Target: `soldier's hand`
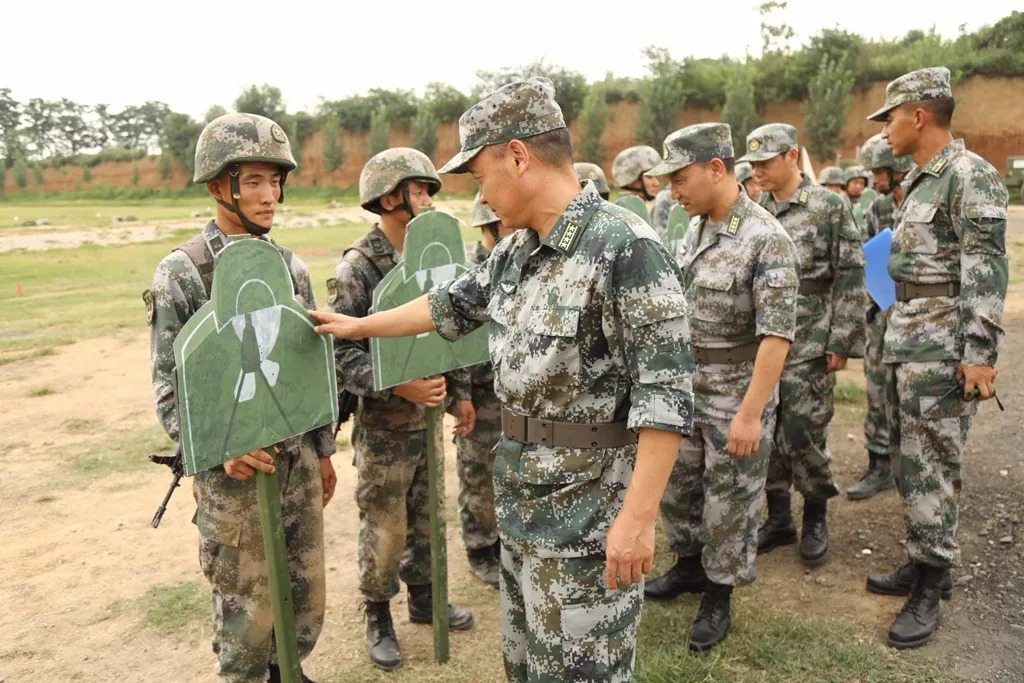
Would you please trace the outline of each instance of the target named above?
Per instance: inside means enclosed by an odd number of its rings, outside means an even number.
[[[394,388],[393,393],[419,406],[432,408],[440,406],[445,399],[447,382],[444,376],[415,380],[398,385]]]
[[[651,571],[653,560],[655,537],[655,529],[653,524],[645,523],[620,512],[613,522],[608,532],[606,547],[606,585],[611,590],[617,590],[620,584],[626,586],[641,581],[643,575]]]
[[[247,480],[258,471],[273,473],[275,470],[272,456],[261,449],[257,449],[236,458],[227,461],[223,464],[225,472],[231,477],[243,481]]]
[[[977,389],[977,399],[986,400],[995,395],[994,383],[997,373],[996,369],[991,366],[970,365],[960,364],[956,372],[956,379],[964,381],[964,400],[970,400],[974,397],[975,389]]]
[[[325,508],[332,498],[334,494],[337,482],[337,477],[330,458],[318,458],[319,462],[322,481],[323,499],[322,504]]]
[[[843,369],[847,366],[848,358],[846,357],[834,354],[826,354],[827,366],[827,372],[836,372]]]
[[[748,417],[738,413],[730,423],[727,434],[727,451],[734,458],[746,457],[757,450],[761,439],[761,427],[760,416]]]
[[[474,427],[476,427],[476,408],[473,407],[473,401],[455,401],[455,418],[459,421],[455,423],[455,435],[464,439],[472,433]]]
[[[307,310],[307,311],[319,324],[313,328],[317,333],[323,335],[330,334],[342,339],[361,339],[366,336],[357,329],[360,319],[328,311]]]

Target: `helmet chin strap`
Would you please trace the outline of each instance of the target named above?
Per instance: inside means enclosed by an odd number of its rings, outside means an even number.
[[[410,215],[410,220],[417,217],[417,214],[414,209],[410,197],[407,182],[403,181],[401,185],[401,192],[402,202],[387,213],[392,213],[404,210]]]
[[[220,198],[215,199],[219,204],[236,215],[239,219],[244,229],[253,236],[260,237],[264,236],[270,232],[270,228],[263,227],[255,223],[245,216],[238,204],[238,200],[241,198],[240,183],[239,177],[240,173],[240,168],[238,164],[232,164],[228,169],[230,188],[231,202],[229,203]],[[282,169],[279,183],[281,190],[278,203],[284,203],[284,187],[287,174],[286,170]]]
[[[622,188],[636,192],[640,192],[647,201],[653,200],[655,198],[648,192],[646,184],[643,181],[643,176],[641,175],[638,183]]]

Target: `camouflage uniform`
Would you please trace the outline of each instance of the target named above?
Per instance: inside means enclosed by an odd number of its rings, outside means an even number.
[[[876,191],[866,184],[860,196],[855,199],[851,196],[850,198],[854,219],[862,234],[866,232],[866,216],[875,199],[879,196]],[[870,173],[862,166],[852,166],[845,170],[844,177],[847,189],[851,181],[857,178],[861,178],[865,179],[866,183],[870,183]]]
[[[586,423],[627,422],[629,429],[651,428],[688,433],[692,422],[691,359],[680,273],[650,227],[627,210],[601,200],[590,183],[570,203],[543,241],[533,229],[524,229],[499,242],[484,265],[429,293],[430,311],[441,336],[455,340],[490,320],[489,348],[495,374],[495,393],[508,409],[540,419]],[[495,458],[495,502],[502,545],[502,634],[506,673],[512,681],[625,681],[632,675],[636,632],[642,605],[642,582],[610,591],[604,585],[606,531],[620,509],[636,457],[636,446],[582,449],[528,443],[502,436]],[[459,126],[462,149],[441,172],[463,172],[467,162],[486,145],[535,135],[565,126],[550,82],[542,78],[503,86],[462,115]]]
[[[622,150],[613,160],[612,169],[613,180],[619,188],[633,191],[647,202],[652,200],[643,184],[643,176],[652,168],[659,164],[661,159],[654,148],[644,145],[639,145]],[[653,199],[658,204],[651,204],[649,208],[650,223],[664,244],[667,233],[668,223],[668,214],[671,210],[673,202],[666,190],[660,190]],[[655,223],[655,209],[658,213],[658,224]]]
[[[663,524],[671,549],[683,558],[703,552],[703,565],[708,578],[717,584],[740,585],[754,581],[757,531],[775,419],[776,398],[769,399],[762,416],[762,437],[758,450],[743,458],[733,458],[726,449],[728,429],[746,393],[753,371],[754,359],[733,363],[701,363],[699,359],[693,383],[695,402],[693,434],[684,439],[661,506]],[[699,216],[684,238],[681,257],[684,289],[691,314],[691,342],[694,348],[723,349],[746,346],[769,334],[793,341],[796,319],[796,251],[791,239],[775,218],[752,201],[743,190],[722,223],[710,224],[707,216]],[[734,157],[729,127],[724,124],[698,124],[673,133],[665,140],[667,159],[651,173],[669,174],[694,162]]]
[[[780,382],[779,413],[766,490],[788,493],[792,484],[807,499],[820,503],[837,494],[831,471],[831,457],[827,445],[827,427],[834,413],[835,374],[826,371],[826,354],[860,358],[863,354],[864,258],[860,235],[847,204],[841,197],[805,178],[788,200],[776,201],[770,192],[762,192],[759,203],[779,220],[797,246],[801,291],[817,287],[819,292],[798,295],[797,329]],[[780,149],[796,146],[795,128],[782,124],[768,124],[748,134],[748,153],[742,160],[759,160],[777,155]]]
[[[671,189],[666,187],[662,189],[656,194],[652,203],[650,212],[651,220],[651,224],[660,238],[665,242],[668,232],[670,214],[673,208],[677,203],[671,196]]]
[[[888,371],[888,402],[892,444],[898,444],[897,484],[903,501],[907,528],[907,550],[912,562],[943,568],[957,565],[960,557],[956,539],[963,450],[977,402],[965,402],[954,374],[959,364],[994,366],[1003,334],[1000,324],[1008,279],[1005,239],[1008,193],[997,170],[979,156],[966,150],[962,140],[953,140],[922,167],[911,171],[902,184],[906,194],[894,234],[888,269],[898,286],[897,301],[890,310],[883,352]],[[930,68],[908,74],[888,85],[885,106],[871,117],[881,121],[895,105],[938,97],[950,97],[949,72],[944,68]],[[947,291],[898,294],[903,282],[915,287],[945,284]]]

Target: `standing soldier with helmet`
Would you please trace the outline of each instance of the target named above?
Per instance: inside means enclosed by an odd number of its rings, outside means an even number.
[[[669,176],[673,197],[698,219],[684,237],[683,284],[691,312],[691,341],[697,369],[694,381],[695,406],[693,435],[684,438],[661,507],[663,527],[678,561],[668,572],[646,584],[646,597],[669,600],[684,592],[704,592],[689,639],[690,650],[705,651],[720,642],[729,631],[732,589],[754,581],[757,531],[775,421],[776,388],[796,326],[797,271],[795,245],[777,220],[742,191],[732,171],[734,156],[730,126],[719,122],[686,126],[665,139],[666,159],[648,173]]]
[[[599,165],[587,162],[578,162],[573,165],[578,179],[582,184],[589,180],[593,182],[598,193],[602,199],[609,200],[610,190],[606,176],[604,172]]]
[[[371,355],[365,342],[338,340],[335,345],[339,393],[348,392],[359,397],[353,425],[352,440],[357,470],[356,500],[359,511],[359,587],[363,595],[366,618],[366,648],[372,663],[387,671],[401,666],[401,654],[388,603],[399,591],[399,577],[408,587],[408,615],[412,623],[432,624],[432,598],[428,512],[426,408],[442,405],[448,393],[445,376],[413,380],[382,391],[374,391]],[[411,148],[392,148],[379,153],[366,162],[359,179],[360,205],[380,217],[379,223],[344,252],[333,279],[328,280],[329,304],[334,312],[359,318],[370,314],[374,288],[400,262],[407,224],[423,209],[432,205],[431,198],[441,187],[441,181],[429,157]],[[473,427],[474,414],[469,386],[452,382],[459,433],[464,437]],[[468,610],[449,606],[449,622],[451,630],[471,629],[474,619]]]
[[[828,549],[827,500],[838,493],[831,471],[831,457],[827,444],[827,429],[834,413],[835,372],[845,367],[848,358],[863,355],[864,260],[861,237],[845,199],[813,183],[800,172],[796,128],[787,124],[776,123],[758,127],[747,136],[747,153],[741,160],[750,161],[762,192],[759,203],[777,218],[797,246],[799,283],[797,307],[797,329],[780,382],[779,413],[766,486],[768,517],[758,533],[758,553],[797,541],[791,510],[790,487],[795,487],[805,498],[799,552],[804,563],[813,566],[826,562]]]
[[[818,176],[819,184],[837,194],[845,199],[849,202],[846,192],[846,179],[843,170],[837,166],[831,165],[822,168]]]
[[[194,520],[198,528],[200,565],[213,591],[213,649],[218,657],[218,672],[222,680],[236,683],[280,680],[273,639],[273,619],[254,473],[278,471],[299,658],[304,659],[314,648],[323,624],[325,605],[325,580],[322,509],[332,497],[337,480],[329,457],[334,451],[334,437],[329,424],[275,445],[278,454],[273,457],[263,450],[252,451],[194,476],[193,491],[197,507]],[[166,256],[156,269],[151,290],[144,292],[151,334],[152,385],[158,417],[171,439],[180,439],[175,382],[174,340],[185,324],[209,298],[218,254],[234,239],[251,238],[262,239],[276,246],[288,267],[296,299],[307,307],[315,305],[307,267],[298,257],[269,238],[277,202],[283,202],[286,177],[297,166],[284,130],[269,118],[237,112],[213,119],[202,132],[196,147],[194,183],[202,183],[217,203],[216,216],[203,230]]]
[[[911,72],[887,84],[884,106],[868,118],[885,124],[882,134],[896,156],[910,155],[917,166],[902,182],[906,195],[894,233],[888,269],[896,283],[896,301],[889,312],[882,356],[888,371],[887,395],[897,486],[904,504],[909,561],[889,574],[869,575],[867,588],[873,592],[910,595],[888,632],[888,644],[900,649],[922,646],[931,640],[941,618],[940,597],[951,589],[950,568],[959,563],[960,553],[956,540],[963,454],[977,402],[994,397],[998,351],[1004,332],[1000,325],[1009,277],[1005,245],[1008,193],[998,171],[951,136],[950,127],[955,104],[946,67],[933,67]]]
[[[612,176],[622,195],[635,195],[650,204],[651,225],[663,242],[667,235],[669,214],[675,202],[671,198],[668,187],[659,191],[660,183],[658,178],[644,175],[652,168],[661,162],[661,157],[654,148],[644,145],[629,147],[617,154],[612,163]]]
[[[749,162],[742,162],[735,165],[736,180],[744,189],[752,201],[758,202],[760,194],[760,189],[753,177],[753,169]]]
[[[872,176],[864,166],[856,165],[848,168],[844,171],[845,187],[845,192],[851,203],[855,221],[862,234],[865,233],[866,214],[878,193],[868,185]]]

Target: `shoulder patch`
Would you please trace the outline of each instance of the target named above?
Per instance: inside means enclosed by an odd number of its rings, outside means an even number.
[[[806,188],[800,192],[797,201],[802,204],[806,204],[809,196],[808,190]]]
[[[154,317],[155,310],[153,294],[151,290],[147,289],[142,293],[142,298],[146,308],[147,325],[152,325]]]
[[[739,215],[735,214],[731,218],[727,231],[731,235],[735,235],[737,232],[740,225],[741,219]]]
[[[558,246],[561,249],[567,251],[572,245],[579,231],[580,225],[574,221],[568,221],[565,231],[559,241]]]
[[[329,305],[333,305],[337,300],[339,291],[337,278],[329,278],[326,283],[327,291],[327,301]]]
[[[930,172],[937,174],[941,173],[948,163],[949,159],[944,157],[944,158],[937,159],[930,164],[927,169]]]

